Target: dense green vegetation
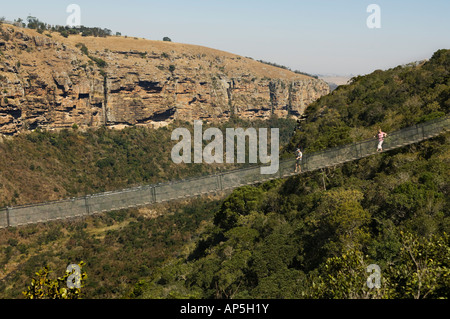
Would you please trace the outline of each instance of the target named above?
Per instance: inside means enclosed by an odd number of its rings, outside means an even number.
[[[310,152],[373,137],[380,127],[385,132],[390,132],[449,113],[450,107],[450,50],[438,50],[429,61],[419,64],[413,63],[384,71],[378,70],[367,76],[360,76],[353,78],[351,84],[340,86],[330,94],[311,104],[307,109],[305,114],[307,119],[291,142],[288,149],[292,152],[299,143],[306,150]]]
[[[139,283],[138,292],[144,298],[173,297],[223,298],[355,298],[374,297],[397,298],[428,297],[450,297],[450,243],[448,235],[450,228],[449,203],[450,139],[448,135],[396,151],[364,159],[321,172],[309,173],[283,181],[273,181],[256,187],[248,186],[234,191],[222,204],[209,230],[203,234],[195,249],[181,258],[173,259],[152,275],[150,280]],[[381,268],[382,288],[370,290],[366,286],[368,264],[377,264]]]
[[[94,27],[76,26],[70,27],[72,26],[51,25],[41,21],[37,17],[27,16],[27,25],[20,18],[14,23],[21,27],[27,27],[30,29],[34,29],[40,33],[42,33],[45,31],[59,32],[62,36],[67,37],[70,35],[79,34],[83,36],[106,37],[111,36],[112,32],[110,29],[104,28]]]
[[[209,165],[205,164],[174,164],[171,159],[171,150],[177,141],[171,141],[171,132],[177,127],[193,128],[192,123],[178,122],[170,126],[156,130],[142,127],[131,127],[120,131],[103,128],[81,132],[75,124],[73,128],[55,132],[37,130],[29,134],[8,139],[0,144],[0,162],[10,164],[0,166],[0,207],[73,197],[128,187],[136,185],[157,183],[170,180],[174,180],[216,172],[221,170],[235,168],[232,164]],[[295,121],[291,120],[274,118],[268,121],[251,122],[235,119],[217,126],[225,132],[225,127],[280,127],[280,143],[287,143],[294,131]],[[204,129],[210,127],[205,124]]]
[[[450,222],[449,210],[450,132],[430,140],[334,167],[289,178],[236,189],[224,200],[197,199],[186,205],[180,202],[161,208],[114,212],[71,222],[45,224],[1,230],[2,268],[8,275],[0,280],[0,289],[6,297],[18,297],[36,271],[47,263],[60,274],[68,264],[85,260],[87,277],[85,290],[87,298],[111,298],[123,296],[133,298],[447,298],[450,293]],[[74,129],[58,133],[38,132],[0,144],[0,157],[12,165],[1,170],[3,190],[9,190],[5,202],[20,201],[26,190],[33,190],[33,172],[52,187],[62,187],[57,196],[117,188],[136,183],[144,183],[213,172],[224,167],[176,166],[167,161],[172,145],[168,128],[153,131],[131,128],[120,132],[103,129],[82,133]],[[450,50],[439,50],[428,62],[403,66],[357,78],[314,103],[307,110],[307,118],[284,149],[284,156],[292,156],[293,149],[300,143],[306,153],[371,137],[379,127],[388,132],[449,113],[450,102]],[[377,264],[381,270],[380,288],[367,288],[367,266]],[[287,127],[282,136],[288,139],[294,124],[288,121],[267,127]],[[46,189],[39,194],[42,199],[48,193]],[[10,187],[11,180],[22,187]],[[225,124],[235,127],[239,121]]]
[[[79,220],[41,224],[0,230],[0,298],[19,298],[37,271],[46,266],[58,273],[63,273],[68,264],[86,260],[85,268],[88,278],[83,293],[84,298],[119,298],[141,278],[150,274],[155,267],[170,257],[179,253],[213,217],[213,212],[220,205],[216,198],[212,201],[203,198],[187,204],[177,203],[144,209],[114,212]],[[9,166],[0,166],[0,206],[22,204],[76,196],[127,187],[138,184],[148,184],[211,173],[236,167],[228,164],[220,165],[176,165],[171,161],[170,150],[177,142],[170,139],[173,128],[182,126],[192,130],[192,124],[178,122],[169,127],[156,130],[136,127],[131,127],[120,131],[103,128],[81,132],[75,124],[72,129],[53,132],[40,130],[4,140],[0,145],[0,159]],[[280,127],[280,139],[286,144],[295,128],[295,121],[274,118],[268,121],[249,122],[237,119],[221,124],[220,128],[233,127]]]
[[[0,229],[0,298],[24,298],[22,291],[29,291],[28,297],[43,294],[48,297],[48,287],[53,287],[59,283],[55,281],[36,290],[29,290],[31,278],[53,278],[53,274],[47,275],[46,268],[57,274],[63,274],[69,264],[84,262],[83,270],[87,275],[81,290],[82,298],[120,298],[135,284],[142,278],[150,275],[157,266],[161,265],[164,261],[182,254],[211,220],[213,216],[211,212],[218,208],[219,202],[216,198],[207,199],[203,198],[184,202],[178,202],[141,209],[125,210],[61,222],[53,222],[14,228]],[[37,277],[36,273],[42,268],[43,273]],[[64,288],[60,283],[57,287]]]
[[[335,167],[290,178],[237,189],[222,204],[207,232],[203,233],[195,249],[181,257],[169,261],[148,279],[140,282],[129,296],[147,298],[174,297],[222,298],[448,298],[450,293],[450,220],[449,211],[450,133],[431,140]],[[403,66],[383,72],[377,71],[370,75],[353,79],[352,84],[338,88],[331,94],[320,99],[307,109],[307,119],[286,149],[287,155],[298,143],[308,152],[335,146],[373,136],[380,126],[387,132],[449,113],[450,100],[450,50],[440,50],[426,63]],[[367,267],[372,263],[381,268],[381,288],[372,290],[366,285]]]

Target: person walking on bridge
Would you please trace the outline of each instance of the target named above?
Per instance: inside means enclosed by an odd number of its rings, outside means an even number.
[[[299,145],[295,153],[296,155],[296,160],[295,171],[293,172],[297,173],[297,171],[301,172],[301,163],[303,154],[302,153]]]
[[[374,137],[378,138],[378,143],[377,152],[382,152],[382,145],[384,141],[384,138],[387,137],[387,134],[380,129],[382,128],[379,128],[379,130],[376,136]]]

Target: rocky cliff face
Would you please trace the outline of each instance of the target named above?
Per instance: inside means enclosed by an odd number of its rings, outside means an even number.
[[[55,33],[40,34],[32,30],[3,25],[0,32],[0,134],[9,135],[39,127],[49,129],[65,128],[76,124],[80,127],[145,125],[158,127],[177,119],[190,121],[197,119],[217,121],[229,118],[233,113],[242,118],[266,118],[273,114],[284,117],[290,114],[296,116],[302,114],[308,104],[325,94],[329,93],[329,86],[323,81],[257,62],[251,59],[220,51],[198,46],[123,37],[96,38],[74,35],[64,38]]]

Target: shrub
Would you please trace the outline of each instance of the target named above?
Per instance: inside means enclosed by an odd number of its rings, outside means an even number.
[[[79,48],[80,48],[81,52],[86,55],[88,56],[89,54],[88,49],[84,44],[80,43],[79,43],[75,46]]]
[[[68,38],[69,34],[68,31],[64,30],[62,31],[60,31],[61,36],[66,37],[64,38]]]
[[[22,292],[26,299],[79,299],[81,296],[81,290],[87,278],[86,272],[82,270],[85,262],[80,262],[79,266],[81,271],[79,281],[80,279],[80,288],[67,288],[67,282],[72,274],[66,271],[65,275],[56,279],[49,279],[51,271],[47,265],[36,273],[37,278],[32,278],[31,285],[26,289],[28,290]]]
[[[107,64],[103,59],[91,56],[89,56],[90,59],[94,61],[97,65],[97,66],[101,68],[106,67]]]

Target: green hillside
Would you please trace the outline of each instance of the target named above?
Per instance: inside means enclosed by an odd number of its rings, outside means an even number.
[[[177,122],[157,130],[140,127],[130,127],[123,130],[112,130],[104,127],[81,132],[76,127],[55,132],[40,130],[6,139],[0,143],[0,162],[8,165],[0,165],[0,207],[20,205],[80,196],[125,188],[137,185],[150,184],[208,174],[237,167],[239,165],[227,164],[208,165],[204,164],[174,164],[171,159],[171,149],[178,141],[171,141],[171,132],[179,126],[193,130],[193,124],[185,122]],[[273,118],[266,121],[248,121],[236,119],[220,124],[219,128],[225,131],[225,127],[275,127],[280,129],[280,144],[288,142],[295,128],[295,120],[291,119]],[[212,125],[204,124],[203,129],[205,130]]]
[[[48,265],[57,273],[62,273],[68,264],[85,261],[88,281],[84,290],[84,298],[119,298],[142,277],[151,273],[153,268],[180,251],[213,217],[211,211],[219,207],[219,198],[204,198],[200,199],[108,213],[87,218],[0,229],[0,298],[20,298],[30,279],[43,266]],[[0,166],[0,207],[47,201],[124,188],[134,185],[149,184],[212,173],[236,167],[230,164],[213,165],[199,164],[174,164],[169,153],[177,141],[171,141],[171,131],[177,127],[185,127],[192,130],[192,123],[178,122],[169,127],[156,130],[139,127],[132,127],[119,131],[104,128],[83,132],[75,128],[58,132],[37,131],[4,140],[0,145],[0,162],[9,164]],[[234,119],[219,126],[223,131],[227,127],[280,127],[280,143],[288,143],[295,126],[295,120],[273,118],[267,121],[252,122]]]
[[[136,210],[120,211],[68,222],[57,222],[0,230],[0,297],[19,297],[36,271],[47,263],[60,274],[69,263],[84,261],[88,277],[84,291],[86,298],[274,298],[425,298],[449,297],[450,287],[449,198],[450,146],[448,133],[433,139],[324,170],[237,189],[225,198],[205,198]],[[167,161],[171,149],[169,129],[162,129],[154,132],[132,128],[122,131],[97,130],[84,133],[72,129],[58,133],[38,132],[0,143],[0,157],[11,165],[1,167],[3,205],[50,199],[49,193],[58,198],[112,189],[129,185],[154,182],[213,172],[224,167],[176,166]],[[284,127],[285,157],[291,156],[298,143],[306,153],[372,137],[380,126],[386,133],[448,113],[450,104],[450,50],[439,50],[428,62],[403,66],[357,78],[349,85],[340,87],[307,108],[307,118],[289,142],[289,137],[294,125],[292,121],[271,123],[271,127]],[[381,267],[381,289],[370,289],[366,286],[367,268],[371,263]]]
[[[172,259],[147,279],[140,282],[128,296],[146,298],[174,297],[224,298],[448,298],[450,294],[450,220],[449,211],[450,133],[431,140],[335,167],[290,178],[237,189],[221,204],[208,231],[203,233],[195,248],[178,258]],[[357,78],[349,85],[341,87],[308,108],[306,121],[286,149],[286,156],[299,144],[308,152],[343,144],[373,136],[379,127],[387,132],[446,114],[450,106],[450,50],[439,50],[427,63],[407,65]],[[381,289],[370,289],[366,286],[367,268],[372,263],[381,268]]]
[[[366,76],[359,76],[352,79],[351,84],[340,86],[330,94],[323,97],[310,105],[306,111],[306,120],[289,145],[288,150],[293,152],[295,146],[299,144],[309,152],[349,143],[373,137],[380,127],[386,133],[450,113],[450,81],[449,77],[450,61],[450,50],[438,50],[428,62],[408,64],[384,71],[378,70]]]
[[[419,291],[417,276],[423,275],[422,297],[449,297],[450,288],[449,242],[450,223],[449,208],[450,134],[398,150],[364,159],[320,172],[309,173],[283,181],[268,182],[257,187],[247,186],[234,191],[221,205],[209,230],[203,234],[196,247],[182,257],[167,261],[166,265],[141,284],[131,296],[139,295],[144,298],[173,297],[228,298],[296,298],[309,297],[339,298],[362,297],[378,293],[382,296],[394,298],[413,298]],[[365,287],[366,267],[373,263],[382,267],[383,291],[370,291]],[[421,265],[417,268],[414,261]]]

